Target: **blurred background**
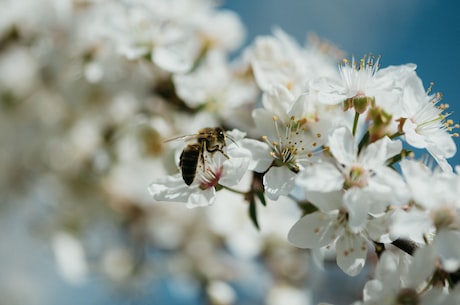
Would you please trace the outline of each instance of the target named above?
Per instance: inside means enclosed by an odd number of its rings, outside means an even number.
[[[222,192],[220,199],[229,204],[190,210],[183,205],[153,203],[146,189],[154,178],[169,173],[172,156],[162,146],[162,137],[180,134],[200,118],[181,115],[175,118],[164,101],[170,91],[151,89],[151,83],[160,84],[162,73],[149,65],[122,60],[97,40],[102,30],[93,15],[104,16],[103,23],[114,24],[117,15],[86,10],[94,3],[105,1],[0,0],[0,144],[0,195],[0,304],[19,305],[94,304],[315,304],[321,301],[336,304],[348,304],[360,298],[363,284],[368,278],[370,270],[364,270],[357,278],[349,278],[326,261],[323,271],[313,263],[309,252],[291,247],[286,240],[286,232],[299,216],[296,206],[289,202],[275,203],[259,209],[261,230],[257,231],[248,220],[246,207],[238,196]],[[460,95],[458,89],[460,66],[457,58],[460,53],[460,7],[455,1],[283,0],[226,0],[221,7],[238,13],[246,29],[245,44],[231,53],[234,58],[258,35],[270,35],[273,27],[278,26],[303,44],[310,33],[334,44],[349,56],[361,57],[369,53],[382,56],[381,66],[415,63],[426,88],[434,81],[433,90],[442,92],[444,102],[449,104],[454,122],[460,122]],[[169,131],[169,122],[182,122],[183,126]],[[460,156],[449,159],[452,165],[460,165]]]

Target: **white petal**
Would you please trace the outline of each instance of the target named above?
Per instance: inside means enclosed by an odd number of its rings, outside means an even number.
[[[203,190],[197,189],[196,192],[191,193],[190,197],[188,198],[187,205],[185,205],[189,208],[201,207],[208,206],[213,204],[215,200],[215,190],[213,187],[205,190]]]
[[[341,172],[337,168],[337,167],[330,163],[319,163],[305,168],[304,170],[300,172],[296,181],[298,185],[304,188],[307,192],[310,191],[329,192],[341,190],[345,181],[343,176]]]
[[[361,190],[357,188],[352,188],[346,191],[343,199],[344,203],[348,210],[349,216],[348,226],[354,233],[362,231],[366,224],[368,217],[369,206],[372,204]]]
[[[263,182],[265,189],[266,194],[269,199],[276,200],[282,195],[288,195],[292,190],[295,184],[295,180],[296,174],[291,171],[286,167],[273,167],[263,176]]]
[[[152,58],[154,63],[160,67],[168,71],[176,73],[184,73],[190,70],[193,66],[194,58],[188,54],[193,53],[193,52],[188,53],[184,53],[184,48],[180,45],[170,45],[168,46],[163,46],[156,48]]]
[[[335,222],[336,220],[336,215],[332,214],[325,214],[321,212],[314,212],[314,213],[306,215],[299,219],[290,230],[288,234],[288,241],[299,248],[303,248],[316,249],[331,244],[337,237],[338,232],[340,229]]]
[[[407,189],[407,185],[399,173],[390,168],[382,165],[379,169],[375,169],[374,176],[370,179],[368,185],[365,189],[372,203],[369,209],[369,212],[375,215],[383,212],[390,204],[397,205],[402,205],[407,203],[410,199],[411,194]]]
[[[185,73],[191,69],[198,54],[200,47],[198,40],[194,38],[192,34],[172,23],[171,23],[164,27],[161,38],[159,38],[159,45],[154,50],[152,54],[152,59],[155,64],[164,69],[170,72],[179,73]]]
[[[439,254],[441,258],[441,262],[445,270],[449,272],[455,272],[460,266],[460,231],[452,230],[439,230],[436,236],[433,244]]]
[[[183,180],[181,174],[177,174],[173,176],[168,176],[164,178],[154,182],[150,184],[148,190],[155,200],[160,201],[186,202],[194,188],[193,186],[191,187],[187,186]]]
[[[435,153],[440,156],[447,158],[451,158],[456,154],[457,150],[455,142],[452,137],[453,136],[444,130],[440,130],[434,134],[430,138],[430,143],[429,147],[430,153]],[[433,149],[436,148],[436,150]]]
[[[389,243],[393,241],[390,235],[390,229],[392,214],[387,213],[382,216],[369,219],[366,225],[366,231],[370,239],[379,242],[385,243]]]
[[[327,78],[319,78],[311,82],[311,89],[317,91],[318,95],[318,101],[323,104],[330,105],[335,105],[340,103],[344,101],[348,97],[345,92],[345,89],[339,81],[335,79]]]
[[[269,146],[264,142],[258,141],[251,139],[243,139],[241,142],[241,146],[246,149],[250,152],[252,156],[251,161],[249,165],[249,169],[259,173],[265,172],[273,162],[273,157],[270,156],[270,152],[271,150]]]
[[[346,273],[351,276],[355,276],[360,273],[365,264],[367,253],[367,241],[361,235],[355,234],[345,233],[338,239],[336,244],[337,256],[337,263],[340,268]]]
[[[417,249],[413,257],[412,263],[409,268],[408,275],[408,279],[406,285],[410,286],[415,288],[420,286],[435,270],[437,257],[433,247],[429,246],[425,246],[425,247]]]
[[[256,133],[259,135],[266,136],[273,141],[274,139],[278,140],[278,135],[276,131],[275,124],[273,118],[275,114],[262,108],[258,108],[253,110],[252,115],[256,128]]]
[[[374,279],[367,282],[366,283],[363,290],[363,301],[366,302],[375,302],[380,300],[382,296],[381,296],[383,288],[383,283],[379,280]]]
[[[365,150],[360,153],[359,159],[360,163],[364,165],[368,169],[374,169],[384,164],[390,158],[401,152],[402,147],[402,143],[398,140],[392,141],[387,136],[375,142],[370,144]]]
[[[241,158],[231,158],[223,162],[223,176],[219,180],[219,184],[230,187],[238,184],[241,179],[246,172],[248,168],[249,163],[249,159]]]
[[[285,86],[279,85],[275,85],[270,88],[270,90],[264,93],[262,102],[265,108],[266,109],[278,115],[283,118],[284,118],[292,107],[295,101],[294,97]]]
[[[393,239],[402,238],[407,238],[416,242],[424,243],[423,235],[428,233],[433,230],[433,226],[430,217],[424,212],[414,209],[407,212],[399,210],[396,211],[393,216],[393,222],[391,226],[390,232]]]
[[[417,125],[414,123],[409,119],[408,119],[404,122],[403,129],[405,139],[409,145],[410,145],[417,148],[426,148],[427,144],[426,141],[426,137],[417,133]]]
[[[340,163],[345,165],[349,165],[356,161],[357,151],[357,146],[355,143],[355,139],[349,129],[342,126],[335,129],[329,137],[329,142],[330,150],[333,155]]]
[[[327,192],[328,193],[323,192],[309,191],[305,192],[306,199],[315,205],[320,211],[325,212],[329,212],[335,210],[337,210],[341,208],[343,204],[343,191],[339,191]]]

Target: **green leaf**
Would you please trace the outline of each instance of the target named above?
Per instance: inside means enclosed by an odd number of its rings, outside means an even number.
[[[368,145],[370,140],[370,133],[371,132],[367,131],[362,138],[359,144],[358,145],[358,153],[360,153],[362,149]]]
[[[251,196],[249,200],[249,209],[248,207],[249,216],[252,222],[258,231],[260,229],[257,218],[257,210],[256,201],[254,197],[255,196]]]
[[[266,206],[266,200],[264,194],[264,192],[255,192],[260,201],[263,206]]]
[[[409,150],[405,149],[403,149],[400,153],[390,158],[386,161],[386,164],[390,167],[399,162],[403,159],[413,154],[413,152]]]

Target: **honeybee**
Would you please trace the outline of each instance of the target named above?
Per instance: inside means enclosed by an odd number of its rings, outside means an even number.
[[[178,137],[181,138],[186,138],[189,140],[195,140],[195,143],[189,143],[183,150],[180,156],[179,162],[179,166],[181,170],[183,180],[187,185],[191,185],[195,178],[198,166],[205,167],[205,161],[204,152],[212,153],[219,152],[228,159],[229,158],[223,149],[226,145],[226,134],[223,128],[219,127],[211,128],[213,127],[208,127],[199,130],[196,134]],[[179,138],[174,138],[167,141],[170,141]]]

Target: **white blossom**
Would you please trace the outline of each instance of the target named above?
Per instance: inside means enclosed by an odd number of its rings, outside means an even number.
[[[203,164],[201,164],[201,160],[197,160],[198,164],[195,178],[191,185],[187,185],[184,181],[181,173],[161,178],[153,182],[149,186],[149,190],[154,199],[158,201],[185,202],[189,208],[210,205],[215,202],[216,188],[222,187],[231,187],[237,185],[247,170],[250,161],[247,152],[236,143],[245,135],[238,131],[234,130],[228,134],[236,141],[223,149],[226,155],[219,151],[211,153],[205,150],[203,152]]]

